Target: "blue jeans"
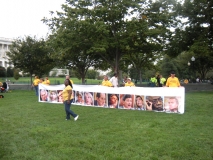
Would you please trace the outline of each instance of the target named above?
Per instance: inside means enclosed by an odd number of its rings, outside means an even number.
[[[38,86],[34,86],[36,94],[37,97],[38,95]]]
[[[73,103],[73,98],[71,101],[70,99],[70,103],[67,103],[67,101],[64,101],[64,105],[66,114],[66,119],[69,120],[70,119],[70,115],[75,118],[77,115],[78,114],[76,114],[71,110],[70,109],[72,101]]]

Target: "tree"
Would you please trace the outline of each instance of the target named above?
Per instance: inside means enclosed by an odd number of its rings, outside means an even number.
[[[7,54],[10,58],[10,62],[14,65],[15,68],[19,68],[21,71],[25,72],[29,72],[31,76],[31,84],[32,82],[32,74],[37,74],[35,75],[41,76],[46,73],[47,73],[52,69],[54,65],[54,61],[51,57],[50,49],[48,48],[44,39],[37,40],[35,36],[34,38],[28,36],[24,38],[19,38],[12,42],[12,44],[10,50]]]
[[[6,69],[4,67],[0,66],[0,77],[5,77],[6,75]]]

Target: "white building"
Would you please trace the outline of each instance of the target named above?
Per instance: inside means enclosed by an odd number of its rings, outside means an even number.
[[[7,50],[8,52],[12,43],[13,39],[6,38],[0,37],[0,66],[5,67],[5,68],[9,67],[9,61],[8,57],[9,58],[6,54]]]

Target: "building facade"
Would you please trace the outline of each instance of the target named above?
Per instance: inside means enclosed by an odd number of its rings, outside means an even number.
[[[5,68],[6,68],[10,66],[9,63],[9,57],[7,56],[6,52],[9,51],[10,47],[12,43],[13,39],[6,38],[0,37],[0,66],[4,67]]]

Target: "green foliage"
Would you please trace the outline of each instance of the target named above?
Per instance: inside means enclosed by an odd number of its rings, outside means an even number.
[[[97,70],[90,69],[87,71],[86,78],[89,79],[97,79],[99,76],[100,75],[99,72],[95,71]]]
[[[6,69],[4,67],[0,66],[0,77],[5,77],[6,75]]]
[[[14,69],[14,79],[17,80],[20,78],[19,69]]]
[[[10,58],[10,60],[16,69],[17,68],[18,68],[24,72],[28,72],[31,74],[29,75],[35,74],[39,76],[40,76],[48,72],[53,68],[54,62],[52,58],[51,57],[50,50],[43,39],[37,40],[34,36],[34,38],[28,36],[22,39],[17,39],[11,43],[10,51],[6,53]]]
[[[184,160],[189,159],[197,160],[201,159],[212,160],[213,137],[212,132],[213,125],[212,120],[212,96],[213,92],[204,92],[186,93],[185,104],[186,109],[184,115],[160,113],[145,111],[136,111],[113,109],[107,109],[94,107],[78,106],[72,105],[71,109],[76,113],[80,115],[76,123],[73,119],[69,121],[65,121],[65,113],[63,104],[42,103],[36,102],[38,99],[33,91],[20,91],[16,90],[9,93],[3,93],[5,98],[0,99],[1,103],[0,111],[1,115],[0,120],[0,159],[8,160],[13,159],[19,160],[28,159],[43,159],[47,160],[60,159],[78,159],[82,160],[107,159],[133,160],[164,159]],[[12,108],[7,106],[13,106],[13,110]]]

